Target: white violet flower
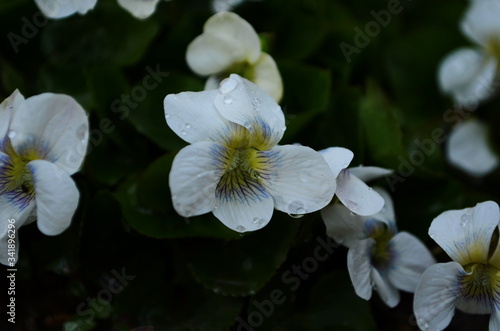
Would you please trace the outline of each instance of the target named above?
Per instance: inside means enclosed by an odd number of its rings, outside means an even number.
[[[277,65],[270,55],[261,51],[261,45],[259,37],[251,25],[235,13],[229,12],[220,12],[209,18],[205,24],[203,33],[192,41],[187,47],[186,59],[189,66],[195,73],[204,76],[209,76],[205,86],[205,90],[216,89],[220,81],[232,73],[236,73],[250,80],[264,90],[279,102],[283,93],[283,83]]]
[[[422,273],[431,265],[435,263],[434,259],[424,244],[419,241],[416,237],[406,232],[397,232],[392,200],[386,191],[375,188],[385,201],[385,207],[378,213],[369,217],[353,214],[344,206],[337,203],[322,210],[322,215],[329,237],[349,248],[347,259],[348,271],[356,293],[360,297],[366,300],[371,299],[372,289],[376,290],[383,301],[390,307],[394,307],[398,304],[400,299],[399,290],[414,293]]]
[[[368,181],[391,174],[392,170],[376,167],[365,167],[361,166],[347,169],[354,156],[353,152],[345,148],[339,147],[332,147],[319,151],[325,159],[330,167],[335,178],[337,187],[335,193],[340,201],[350,210],[355,213],[364,216],[372,215],[380,211],[384,205],[384,199],[375,191],[364,182]]]
[[[79,191],[70,176],[80,168],[87,148],[89,132],[88,118],[81,106],[72,98],[66,95],[45,93],[25,99],[17,90],[0,105],[0,263],[11,265],[17,262],[19,244],[16,238],[15,252],[8,251],[8,222],[15,224],[16,234],[20,227],[36,219],[39,230],[46,235],[57,235],[67,228],[78,205]]]
[[[165,115],[168,126],[181,138],[192,145],[182,148],[174,159],[169,177],[173,206],[180,215],[188,217],[212,212],[226,226],[239,232],[259,230],[268,223],[275,209],[291,214],[304,214],[319,210],[329,203],[335,191],[335,181],[328,165],[319,153],[307,147],[290,145],[277,146],[285,131],[284,113],[274,99],[253,83],[233,73],[229,78],[221,82],[219,89],[199,92],[187,92],[167,95],[164,101]]]
[[[453,262],[439,263],[430,267],[424,273],[415,293],[414,302],[414,311],[419,327],[424,330],[443,330],[448,326],[454,314],[455,307],[466,313],[477,314],[491,314],[489,326],[489,330],[500,330],[500,251],[498,243],[498,229],[500,218],[499,206],[491,200],[478,204],[474,207],[460,210],[452,210],[444,212],[434,219],[429,229],[429,235],[451,258]]]
[[[94,8],[98,0],[34,0],[44,15],[50,18],[57,19],[67,17],[76,13],[83,15]],[[120,6],[127,10],[134,16],[139,19],[145,19],[154,13],[157,4],[160,0],[117,0]]]
[[[452,165],[472,176],[477,177],[485,176],[489,174],[498,167],[499,159],[498,155],[493,152],[488,140],[489,136],[488,128],[485,124],[476,119],[472,119],[454,126],[446,142],[446,157]]]
[[[446,56],[440,65],[438,75],[439,84],[444,93],[451,94],[455,101],[462,105],[475,104],[488,98],[494,90],[494,80],[499,70],[498,63],[500,59],[500,19],[500,1],[496,0],[471,1],[470,6],[461,23],[462,32],[473,42],[479,46],[474,48],[461,48]]]

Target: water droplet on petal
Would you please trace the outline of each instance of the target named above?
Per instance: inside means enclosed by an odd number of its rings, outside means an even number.
[[[236,229],[236,231],[240,232],[244,232],[245,231],[245,227],[244,227],[240,225],[241,226],[237,226]]]
[[[284,126],[282,127],[282,131],[284,131],[288,128],[285,126]]]
[[[225,96],[223,99],[224,103],[228,105],[233,103],[234,101],[234,99],[230,96]]]
[[[190,129],[191,128],[191,124],[187,123],[186,122],[185,127],[186,129]]]
[[[254,96],[251,100],[252,106],[253,104],[253,108],[255,111],[259,111],[260,109],[261,102],[259,98],[255,97]]]
[[[265,220],[261,218],[257,217],[256,216],[253,220],[253,223],[259,226],[262,226],[264,224]]]
[[[170,118],[170,114],[169,113],[165,113],[165,117],[166,119]]]
[[[8,136],[11,140],[12,139],[16,136],[16,132],[13,130],[12,130],[8,132]]]
[[[466,213],[461,216],[461,224],[462,226],[466,226],[470,220],[471,218],[470,214],[468,213]]]
[[[184,136],[188,133],[184,130],[182,130],[181,133],[182,136]]]
[[[345,203],[346,207],[352,210],[352,209],[356,209],[358,206],[359,205],[355,202],[351,200],[346,200]]]
[[[88,131],[88,128],[86,124],[82,124],[77,130],[76,135],[77,133],[77,138],[81,140],[84,140]]]
[[[225,79],[220,83],[219,90],[220,93],[225,94],[235,90],[238,85],[238,82],[234,79],[230,77]]]
[[[305,215],[303,214],[290,214],[292,213],[288,214],[289,216],[296,219],[301,218]]]

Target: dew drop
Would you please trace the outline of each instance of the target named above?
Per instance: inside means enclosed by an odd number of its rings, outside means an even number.
[[[346,207],[352,210],[353,209],[357,208],[358,206],[359,205],[355,202],[351,200],[346,200],[345,203]]]
[[[8,132],[8,136],[11,140],[12,139],[16,136],[16,132],[12,130]]]
[[[88,131],[87,125],[86,124],[82,124],[77,130],[76,135],[77,133],[77,138],[81,140],[85,139],[85,137]]]
[[[225,94],[235,90],[238,85],[238,83],[235,79],[231,78],[226,78],[220,83],[219,90],[220,93]]]
[[[248,122],[245,122],[243,126],[247,129],[250,130],[251,128],[251,123],[247,121]]]
[[[237,226],[236,229],[236,231],[240,232],[244,232],[245,231],[245,227],[244,227],[240,225],[241,226]]]
[[[284,126],[282,127],[282,131],[284,131],[288,128],[285,126]]]
[[[471,218],[471,217],[468,213],[461,215],[461,224],[462,226],[466,226],[470,220]]]
[[[181,133],[182,136],[184,136],[188,133],[184,130],[182,130]]]
[[[170,118],[170,114],[169,113],[165,113],[165,117],[166,119]]]
[[[190,129],[191,128],[191,124],[187,123],[186,122],[185,127],[186,129]]]
[[[227,104],[228,105],[233,103],[234,101],[234,99],[230,96],[225,96],[223,100],[225,104]]]
[[[261,218],[257,217],[256,216],[253,220],[253,224],[255,224],[261,226],[264,224],[265,220]]]
[[[253,106],[253,108],[255,111],[259,111],[260,110],[261,102],[259,98],[255,97],[254,96],[251,100],[251,102]]]
[[[305,215],[303,214],[293,214],[289,213],[288,215],[291,217],[296,219],[301,218]]]

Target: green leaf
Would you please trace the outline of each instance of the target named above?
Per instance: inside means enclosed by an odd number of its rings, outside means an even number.
[[[382,166],[392,168],[396,168],[399,163],[397,156],[406,155],[403,146],[401,129],[398,122],[395,117],[393,109],[378,86],[372,82],[368,82],[366,95],[361,101],[359,110],[361,119],[363,123],[366,135],[366,140],[368,152],[376,164]]]
[[[190,219],[186,219],[178,215],[173,208],[168,187],[168,174],[170,170],[173,155],[165,155],[153,163],[144,173],[141,177],[131,176],[114,195],[120,202],[124,216],[132,228],[146,236],[160,239],[165,238],[186,238],[203,237],[233,239],[238,238],[238,234],[226,227],[211,214],[194,217]],[[153,182],[157,181],[153,187],[146,186]],[[151,195],[159,194],[150,201]],[[158,206],[164,204],[163,208]]]
[[[310,310],[307,314],[307,323],[303,326],[313,325],[315,330],[346,330],[361,331],[376,330],[375,323],[371,313],[370,306],[368,302],[358,297],[355,292],[347,272],[336,272],[323,276],[311,291],[310,298],[311,305]]]
[[[38,85],[41,92],[60,93],[67,94],[75,98],[82,106],[87,111],[93,107],[93,101],[90,93],[87,87],[83,73],[80,67],[61,68],[56,66],[46,65],[40,69],[38,77]]]
[[[285,259],[291,244],[297,232],[300,221],[288,218],[284,215],[275,215],[269,224],[261,230],[245,235],[239,240],[227,241],[211,239],[190,240],[184,241],[179,245],[185,260],[191,267],[193,275],[198,282],[206,288],[221,294],[235,296],[245,296],[254,294],[258,291],[268,282]]]
[[[331,76],[329,71],[292,61],[280,61],[279,66],[284,82],[284,98],[281,103],[287,122],[286,121],[287,128],[282,143],[294,143],[301,134],[320,114],[324,112],[329,102],[331,82]],[[302,140],[301,143],[307,143]]]
[[[128,119],[135,127],[139,131],[162,148],[168,151],[176,151],[187,144],[173,132],[167,125],[164,113],[163,101],[167,94],[174,93],[179,93],[185,91],[198,91],[203,90],[202,82],[194,77],[177,72],[170,72],[167,78],[160,80],[155,88],[147,90],[147,97],[143,100],[137,103],[136,107],[127,107]],[[142,80],[132,88],[132,92],[136,86],[141,86]]]
[[[63,19],[50,22],[42,31],[42,51],[52,64],[67,67],[77,67],[91,65],[114,64],[118,66],[123,66],[133,64],[139,60],[157,33],[160,26],[152,20],[137,20],[124,10],[116,6],[110,7],[98,4],[97,8],[83,17],[78,15]]]

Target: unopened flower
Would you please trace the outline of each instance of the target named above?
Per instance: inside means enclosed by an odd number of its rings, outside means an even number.
[[[357,295],[366,300],[371,299],[372,289],[376,290],[383,301],[390,307],[396,306],[400,299],[399,290],[414,292],[416,288],[422,273],[435,262],[427,248],[414,236],[406,232],[397,232],[392,200],[386,192],[380,189],[376,189],[385,201],[385,207],[378,213],[371,216],[360,216],[353,213],[344,206],[338,203],[328,208],[323,209],[321,213],[327,229],[327,234],[338,242],[349,248],[347,260],[349,274]]]
[[[441,89],[446,93],[451,94],[455,101],[462,105],[475,104],[489,97],[494,90],[493,82],[498,72],[498,62],[500,58],[500,19],[500,2],[496,0],[471,1],[470,6],[461,23],[462,32],[473,42],[479,46],[474,48],[460,48],[447,56],[440,65],[438,79]]]
[[[494,152],[489,144],[488,137],[488,127],[483,123],[476,119],[472,119],[460,124],[453,128],[446,143],[446,157],[451,164],[472,176],[477,177],[485,176],[492,172],[498,166],[499,158]]]
[[[35,1],[42,12],[47,17],[55,19],[67,17],[76,13],[83,15],[94,8],[98,0],[35,0]],[[157,4],[160,0],[117,0],[120,6],[124,8],[137,18],[144,19],[154,13]]]
[[[79,192],[70,176],[80,168],[85,154],[88,141],[88,121],[86,113],[76,101],[69,96],[47,93],[25,99],[17,90],[0,105],[0,259],[0,263],[5,264],[15,263],[17,259],[18,242],[15,246],[17,253],[8,255],[8,221],[14,220],[16,232],[23,225],[36,219],[39,230],[46,235],[57,235],[68,227],[78,204]]]
[[[439,263],[428,268],[423,275],[415,293],[414,302],[414,311],[419,327],[424,330],[443,330],[448,326],[454,314],[455,307],[466,313],[477,314],[491,314],[489,330],[500,330],[500,251],[498,243],[498,229],[500,218],[499,206],[491,200],[478,204],[474,207],[461,210],[453,210],[444,212],[434,219],[429,230],[429,235],[451,258],[453,262]]]
[[[188,46],[186,55],[187,63],[194,72],[203,76],[209,76],[205,86],[205,90],[216,89],[220,81],[232,73],[238,74],[251,81],[264,90],[279,102],[282,96],[283,88],[281,77],[275,62],[270,55],[262,51],[259,37],[251,25],[235,13],[229,12],[220,12],[209,18],[204,26],[203,34],[195,38]]]
[[[164,102],[166,122],[177,135],[190,144],[179,151],[173,162],[169,180],[174,209],[182,216],[188,217],[212,212],[226,226],[239,232],[252,231],[262,228],[270,221],[274,208],[290,214],[305,214],[321,209],[332,199],[335,189],[335,182],[329,167],[321,155],[308,147],[289,145],[277,146],[285,131],[284,113],[274,99],[256,85],[233,73],[229,78],[221,82],[219,89],[199,92],[187,92],[167,95]]]
[[[340,201],[350,210],[359,215],[365,216],[372,215],[380,211],[384,204],[384,199],[375,191],[364,182],[368,181],[391,174],[392,170],[376,167],[361,167],[347,168],[352,160],[354,155],[352,151],[341,147],[332,147],[321,151],[320,152],[328,163],[336,180],[337,189],[335,193]]]

